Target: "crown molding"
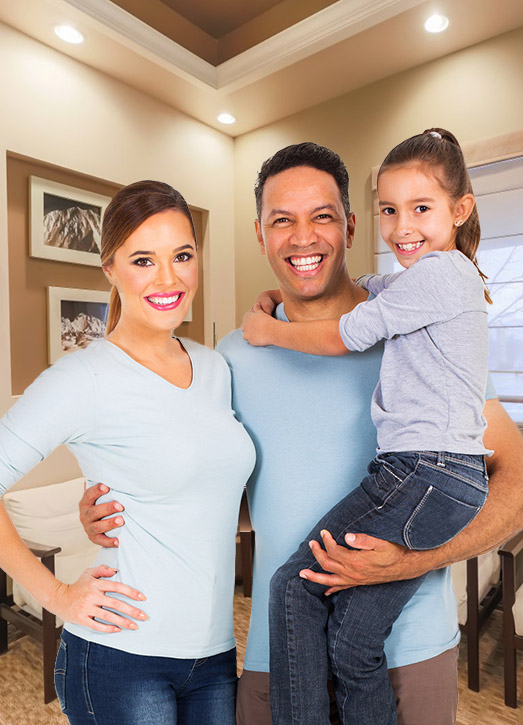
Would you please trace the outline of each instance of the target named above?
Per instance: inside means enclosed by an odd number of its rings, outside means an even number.
[[[336,3],[301,21],[261,43],[224,62],[217,67],[217,88],[223,88],[232,85],[245,85],[284,68],[329,47],[413,7],[422,4],[426,0],[340,0]]]
[[[423,3],[426,0],[341,0],[216,67],[181,46],[108,0],[61,0],[64,4],[74,7],[97,23],[100,29],[105,32],[109,29],[114,37],[135,51],[189,81],[212,89],[229,91],[260,79],[383,21]]]
[[[108,0],[63,0],[64,3],[80,11],[96,22],[102,31],[111,30],[114,37],[121,42],[123,38],[127,47],[155,62],[174,73],[192,82],[197,82],[213,89],[217,89],[217,80],[216,67],[201,58],[113,3]]]

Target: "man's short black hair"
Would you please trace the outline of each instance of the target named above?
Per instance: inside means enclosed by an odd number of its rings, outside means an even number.
[[[289,169],[302,166],[311,167],[330,174],[334,179],[338,187],[346,216],[350,215],[349,187],[349,178],[346,166],[338,154],[327,148],[312,142],[304,142],[285,147],[264,162],[259,172],[255,186],[256,207],[258,219],[261,218],[262,199],[263,189],[267,179]]]

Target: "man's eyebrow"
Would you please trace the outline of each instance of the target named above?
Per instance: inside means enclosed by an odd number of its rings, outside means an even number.
[[[156,252],[153,250],[140,250],[136,251],[129,255],[129,259],[136,256],[155,256]],[[176,248],[172,251],[175,253],[178,253],[184,250],[189,249],[194,249],[194,245],[189,243]]]
[[[330,210],[336,212],[337,210],[335,204],[323,204],[310,210],[309,213],[313,214],[323,210]],[[278,208],[270,210],[269,217],[276,215],[287,216],[293,216],[293,213],[291,211],[283,209],[276,209]]]

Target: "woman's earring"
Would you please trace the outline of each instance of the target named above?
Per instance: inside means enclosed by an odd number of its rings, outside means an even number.
[[[458,227],[459,227],[464,223],[462,219],[460,219],[455,221],[455,226]]]

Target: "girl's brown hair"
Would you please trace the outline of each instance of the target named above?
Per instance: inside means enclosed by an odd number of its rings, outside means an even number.
[[[378,180],[381,173],[393,167],[417,163],[433,167],[435,177],[441,186],[451,199],[456,202],[467,193],[473,193],[470,178],[460,145],[455,136],[447,130],[440,128],[431,128],[420,134],[410,137],[392,149],[383,162],[378,173]],[[479,268],[477,262],[477,251],[481,236],[479,219],[476,204],[468,218],[456,231],[456,248],[472,261],[485,285],[485,297],[488,303],[492,303],[486,284],[486,276]]]
[[[190,223],[194,240],[197,241],[192,217],[188,206],[182,195],[166,183],[148,180],[144,180],[129,185],[118,191],[109,204],[104,214],[101,235],[101,258],[102,266],[110,266],[116,251],[139,226],[152,216],[167,210],[179,211],[187,218]],[[118,291],[114,285],[111,292],[106,334],[110,333],[115,327],[121,315],[121,303]]]

